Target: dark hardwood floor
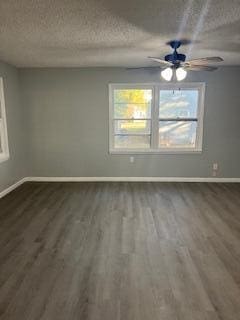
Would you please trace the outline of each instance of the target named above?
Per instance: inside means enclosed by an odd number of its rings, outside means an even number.
[[[49,320],[228,320],[240,320],[240,184],[170,183],[27,183],[0,200],[0,320],[11,320],[40,319]]]

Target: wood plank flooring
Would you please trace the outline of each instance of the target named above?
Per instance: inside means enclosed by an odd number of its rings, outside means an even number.
[[[0,200],[0,320],[7,320],[130,320],[240,320],[240,184],[174,183],[27,183]]]

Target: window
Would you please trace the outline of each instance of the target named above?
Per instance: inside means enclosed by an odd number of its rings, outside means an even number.
[[[185,83],[183,84],[110,84],[109,88],[110,102],[110,121],[109,140],[111,153],[153,153],[192,152],[201,152],[202,148],[202,136],[204,95],[205,85],[202,83]]]
[[[2,162],[8,159],[9,157],[8,141],[7,132],[6,116],[5,107],[4,93],[3,86],[3,81],[1,77],[0,80],[0,162]]]

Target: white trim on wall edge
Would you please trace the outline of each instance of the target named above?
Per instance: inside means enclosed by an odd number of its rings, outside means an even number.
[[[0,192],[0,199],[15,189],[24,183],[28,181],[28,178],[24,177],[26,178],[23,178],[17,182],[3,190],[3,191]]]
[[[45,182],[223,182],[236,183],[240,183],[240,178],[226,178],[206,177],[28,177],[26,181]]]
[[[4,190],[0,192],[0,199],[21,185],[26,182],[203,182],[224,183],[240,183],[240,178],[227,178],[205,177],[25,177]]]

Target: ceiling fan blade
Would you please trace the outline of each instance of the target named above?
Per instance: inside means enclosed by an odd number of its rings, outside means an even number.
[[[214,66],[198,65],[184,65],[183,68],[187,70],[194,71],[213,71],[218,69],[218,68]]]
[[[147,57],[153,61],[157,62],[166,67],[168,66],[172,66],[172,63],[161,59],[156,57]]]
[[[148,67],[129,67],[125,69],[130,70],[134,70],[145,69],[149,70],[147,69],[152,70],[157,70],[162,68],[158,66],[150,66]]]
[[[197,65],[205,64],[217,62],[221,62],[224,60],[220,57],[207,57],[203,58],[195,59],[188,61],[184,62],[187,64],[191,64],[192,66],[192,64]]]

